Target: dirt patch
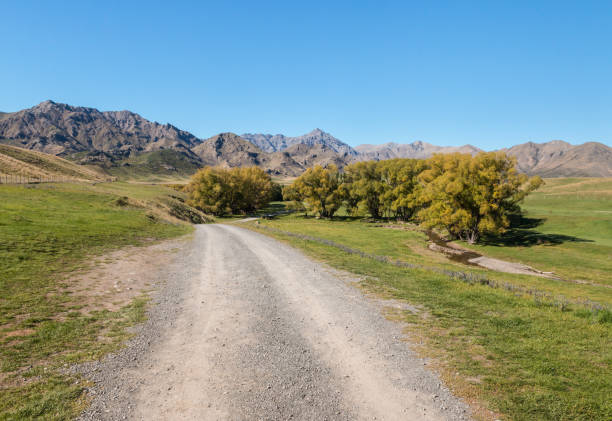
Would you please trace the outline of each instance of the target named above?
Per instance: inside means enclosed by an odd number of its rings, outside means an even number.
[[[30,335],[34,333],[34,329],[19,329],[21,330],[17,330],[4,333],[5,338],[6,337],[21,337]]]
[[[427,247],[431,250],[445,254],[450,260],[467,265],[479,266],[488,269],[506,273],[531,275],[555,279],[559,279],[553,272],[543,272],[526,265],[519,263],[510,262],[498,259],[491,258],[461,247],[453,242],[446,241],[433,231],[428,231],[427,234],[430,241]]]
[[[171,240],[144,247],[136,247],[132,246],[97,257],[92,263],[92,268],[72,276],[66,283],[69,287],[65,290],[74,296],[73,302],[82,306],[80,311],[86,313],[98,310],[116,311],[128,304],[134,299],[150,289],[153,277],[159,270],[170,262],[173,253],[180,250],[179,245],[182,240]]]

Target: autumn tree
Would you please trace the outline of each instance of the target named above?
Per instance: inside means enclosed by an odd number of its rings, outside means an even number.
[[[295,187],[295,184],[291,184],[283,187],[282,192],[283,201],[287,203],[288,209],[298,212],[308,212],[304,204],[304,199]]]
[[[340,184],[340,174],[336,165],[331,165],[326,168],[318,165],[314,167],[307,169],[301,176],[296,179],[291,187],[287,192],[295,200],[303,202],[307,209],[320,216],[328,218],[332,217],[342,204],[342,194],[339,188]]]
[[[471,243],[477,242],[483,233],[502,234],[509,226],[509,214],[519,211],[519,202],[530,192],[537,188],[543,181],[538,177],[529,178],[517,172],[516,159],[501,153],[492,152],[479,154],[473,157],[468,154],[438,154],[427,160],[427,168],[418,177],[422,187],[419,199],[423,207],[418,213],[418,217],[424,226],[430,228],[436,227],[446,229],[453,238],[463,239]]]
[[[380,168],[382,163],[374,161],[359,162],[349,165],[344,169],[343,182],[340,187],[340,191],[346,202],[347,208],[351,213],[355,213],[358,207],[361,206],[365,208],[373,218],[380,218],[383,211],[382,206],[382,199],[385,191],[388,187],[381,178]]]
[[[242,214],[260,209],[269,203],[273,187],[270,176],[259,168],[255,167],[229,169],[217,167],[206,167],[197,172],[185,189],[189,194],[189,204],[205,212],[218,216],[233,214]]]
[[[417,176],[426,168],[426,161],[418,159],[393,159],[380,162],[378,171],[381,178],[381,182],[387,186],[384,190],[381,197],[382,207],[386,216],[393,217],[402,220],[407,220],[411,219],[419,208],[421,203],[419,199],[422,187]]]

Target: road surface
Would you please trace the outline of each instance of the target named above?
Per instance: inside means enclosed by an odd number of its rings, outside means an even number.
[[[237,226],[215,224],[198,226],[194,235],[183,243],[171,263],[154,276],[165,283],[155,295],[148,319],[124,350],[99,362],[86,365],[82,370],[96,385],[89,391],[93,399],[91,407],[82,415],[81,419],[195,420],[453,420],[470,418],[466,405],[451,395],[438,378],[410,349],[410,344],[402,338],[401,325],[383,318],[381,302],[365,297],[346,275],[315,262],[294,249],[273,239]]]

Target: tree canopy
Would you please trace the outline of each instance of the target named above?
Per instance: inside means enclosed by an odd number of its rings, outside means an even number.
[[[243,214],[257,210],[269,204],[274,192],[274,187],[269,175],[261,169],[256,167],[234,168],[230,169],[218,167],[205,167],[195,174],[185,189],[189,194],[189,204],[205,212],[218,216],[234,214]]]
[[[492,152],[475,155],[463,154],[437,154],[426,160],[412,159],[396,159],[377,162],[360,162],[349,165],[341,172],[333,165],[327,168],[319,166],[309,169],[292,184],[284,189],[285,200],[292,200],[294,209],[303,208],[322,217],[332,217],[340,206],[344,205],[350,214],[368,213],[373,218],[387,217],[413,221],[427,228],[443,229],[453,238],[463,239],[471,243],[478,241],[483,234],[502,234],[509,228],[509,215],[520,212],[519,202],[528,194],[541,185],[542,181],[538,176],[530,178],[516,170],[516,159],[503,154]]]
[[[285,189],[286,192],[284,196],[293,201],[302,202],[308,211],[310,211],[322,217],[332,217],[337,210],[342,205],[343,199],[342,193],[339,189],[340,183],[340,174],[336,165],[331,165],[326,168],[319,165],[308,169],[301,176],[296,179],[290,187]]]
[[[445,228],[452,237],[462,239],[472,243],[477,242],[483,233],[502,234],[509,226],[509,215],[520,210],[519,203],[527,194],[541,185],[542,181],[539,177],[528,178],[525,174],[520,174],[516,169],[516,159],[501,153],[492,152],[479,154],[473,157],[466,154],[438,154],[427,160],[427,168],[418,176],[422,186],[420,201],[424,206],[418,213],[418,218],[425,227]]]

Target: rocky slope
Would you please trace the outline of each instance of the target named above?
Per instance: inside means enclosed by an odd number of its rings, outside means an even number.
[[[529,174],[535,174],[545,177],[612,177],[612,148],[598,142],[589,142],[579,145],[572,145],[563,141],[552,141],[545,143],[534,143],[530,142],[514,146],[510,148],[500,150],[516,157],[518,168],[523,172]]]
[[[341,154],[322,144],[307,145],[303,144],[296,144],[282,151],[270,153],[264,151],[236,134],[230,133],[222,133],[208,139],[193,148],[193,152],[199,157],[204,165],[218,165],[226,167],[255,166],[262,167],[270,173],[277,175],[296,176],[300,174],[307,168],[317,164],[326,165],[333,163],[340,166],[345,165],[348,160],[348,153]]]
[[[0,118],[0,138],[2,142],[25,148],[62,156],[90,155],[102,157],[106,155],[124,157],[137,153],[170,148],[187,152],[192,147],[200,142],[198,138],[169,124],[164,125],[147,120],[137,114],[127,111],[101,112],[94,108],[76,107],[51,101],[46,101],[34,107],[13,113],[7,113]]]
[[[328,149],[340,154],[346,154],[350,156],[356,156],[357,152],[352,147],[318,128],[302,136],[290,137],[280,134],[275,135],[265,134],[244,134],[240,136],[257,146],[262,150],[266,152],[277,152],[285,150],[295,145],[306,145],[310,146],[321,145]]]

